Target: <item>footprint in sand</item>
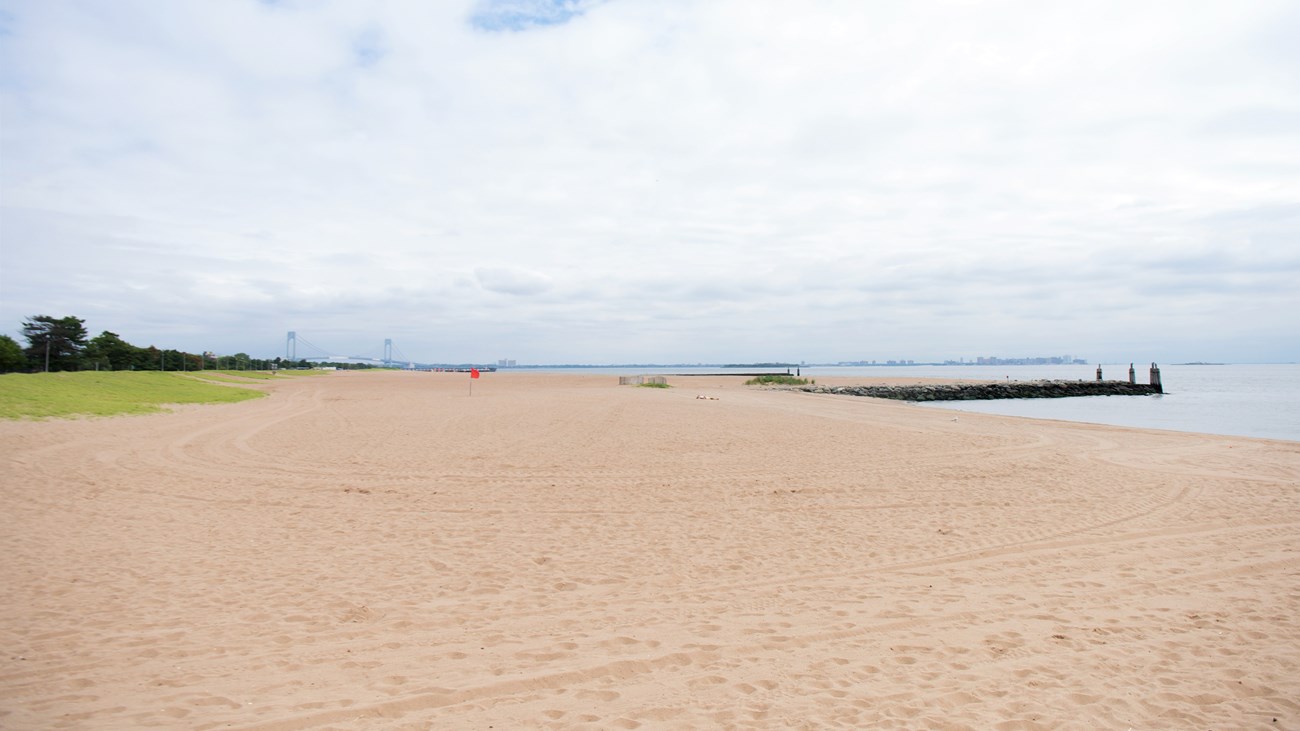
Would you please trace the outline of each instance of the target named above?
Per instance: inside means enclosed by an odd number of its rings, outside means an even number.
[[[619,698],[620,694],[613,691],[600,691],[582,690],[577,693],[578,698],[589,700],[596,700],[602,702],[610,702]]]

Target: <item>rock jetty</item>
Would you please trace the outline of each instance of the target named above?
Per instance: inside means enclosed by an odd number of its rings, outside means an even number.
[[[936,401],[1055,398],[1086,396],[1137,395],[1152,395],[1161,393],[1159,385],[1141,384],[1119,381],[1075,381],[1042,380],[1036,381],[957,384],[879,386],[804,386],[793,389],[813,393],[837,394],[911,401]]]

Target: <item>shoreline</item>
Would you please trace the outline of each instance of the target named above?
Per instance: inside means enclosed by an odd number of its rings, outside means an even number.
[[[497,373],[469,385],[464,374],[342,373],[269,383],[269,398],[165,414],[89,420],[0,423],[0,452],[9,468],[0,527],[0,627],[11,660],[0,678],[0,726],[53,728],[222,727],[275,729],[476,727],[643,728],[832,726],[1065,728],[1253,725],[1276,716],[1282,729],[1300,722],[1300,558],[1300,444],[965,413],[859,398],[795,395],[746,387],[727,377],[694,379],[670,389],[621,388],[612,376]]]

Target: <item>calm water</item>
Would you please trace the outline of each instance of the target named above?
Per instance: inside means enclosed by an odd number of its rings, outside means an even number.
[[[1300,441],[1300,364],[1271,365],[1161,366],[1162,380],[1166,393],[1161,396],[1114,396],[935,403],[918,406],[1014,416],[1085,422],[1112,425]],[[909,377],[980,380],[1036,380],[1041,379],[1094,380],[1096,364],[1081,366],[910,366],[888,367],[810,367],[801,369],[804,377],[832,376]],[[610,374],[718,373],[722,368],[593,368],[567,371]],[[1127,380],[1128,364],[1102,364],[1106,380]],[[1135,364],[1138,383],[1147,383],[1149,364]]]
[[[1300,365],[1255,365],[1187,366],[1160,366],[1165,395],[1141,397],[1121,396],[1080,397],[1061,399],[1026,399],[928,404],[923,407],[1114,425],[1300,441]],[[1095,367],[1022,367],[959,367],[943,369],[945,377],[1023,380],[1095,378]],[[1106,379],[1127,379],[1128,364],[1103,366]],[[1148,381],[1147,368],[1140,368],[1137,379],[1140,384]],[[974,368],[982,373],[963,373]]]

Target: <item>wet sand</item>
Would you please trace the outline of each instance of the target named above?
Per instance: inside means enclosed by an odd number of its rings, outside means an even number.
[[[1013,729],[1300,728],[1300,443],[1149,431],[949,412],[878,400],[751,389],[732,378],[671,378],[672,390],[617,386],[617,377],[485,373],[470,392],[466,374],[340,373],[268,383],[269,399],[143,417],[0,423],[3,510],[0,514],[0,729],[23,729],[864,728]]]

